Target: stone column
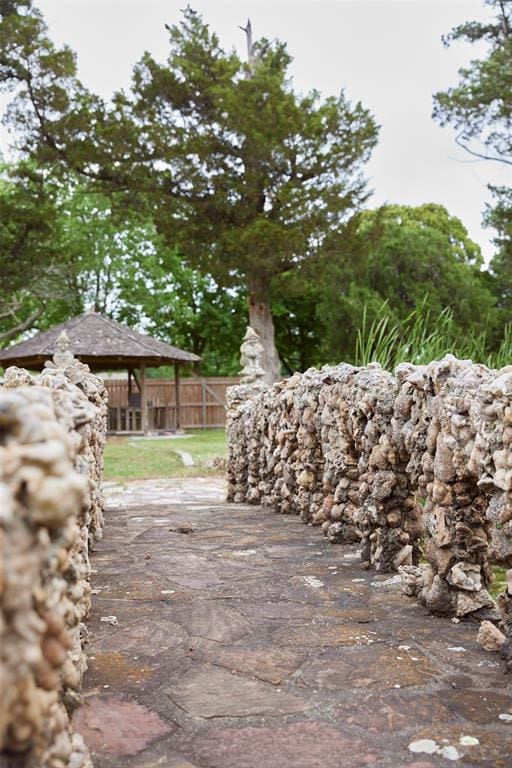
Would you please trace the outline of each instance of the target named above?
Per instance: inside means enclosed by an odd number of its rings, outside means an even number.
[[[228,459],[227,463],[228,501],[243,502],[248,500],[249,487],[248,483],[249,473],[248,451],[251,446],[251,436],[248,431],[250,404],[252,398],[265,391],[267,387],[263,380],[265,373],[261,363],[264,350],[255,331],[249,325],[241,346],[241,379],[239,384],[227,389],[226,396],[226,406],[227,412],[226,427],[228,438]],[[257,500],[253,495],[252,500]]]

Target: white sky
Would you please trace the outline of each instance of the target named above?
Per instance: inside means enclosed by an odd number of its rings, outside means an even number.
[[[457,42],[446,50],[440,40],[455,24],[474,19],[486,19],[489,13],[480,0],[336,0],[326,1],[264,0],[192,0],[192,4],[219,35],[223,47],[245,53],[245,39],[238,27],[250,16],[255,37],[279,38],[286,41],[293,59],[292,72],[296,89],[303,92],[315,87],[325,95],[337,94],[343,87],[351,101],[360,100],[374,115],[381,128],[379,143],[366,170],[375,193],[368,203],[371,207],[387,202],[417,205],[427,202],[443,203],[451,213],[460,217],[487,257],[491,255],[490,233],[479,226],[485,202],[490,199],[486,184],[512,184],[510,167],[472,159],[454,144],[454,131],[441,128],[431,119],[432,94],[457,83],[457,70],[486,49]],[[131,67],[146,49],[163,62],[166,57],[168,36],[163,24],[177,22],[186,0],[34,0],[44,14],[55,42],[66,42],[77,52],[80,77],[88,87],[106,97],[114,90],[129,85]]]

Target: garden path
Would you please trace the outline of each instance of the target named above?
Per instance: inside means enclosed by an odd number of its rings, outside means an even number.
[[[93,558],[93,611],[90,622],[89,668],[84,679],[84,705],[75,713],[75,724],[92,749],[96,768],[360,768],[429,768],[448,766],[512,766],[512,685],[498,656],[481,650],[475,643],[477,625],[432,617],[401,593],[395,579],[359,570],[356,547],[330,545],[317,529],[305,528],[297,518],[278,516],[260,507],[226,504],[224,484],[218,479],[196,478],[109,485],[105,535]],[[420,747],[439,750],[434,755],[409,749],[418,741]]]

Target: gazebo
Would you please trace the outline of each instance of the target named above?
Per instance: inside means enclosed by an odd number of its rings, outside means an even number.
[[[128,370],[128,407],[136,404],[136,409],[131,408],[133,413],[140,408],[141,431],[149,432],[149,418],[147,384],[147,368],[173,364],[175,372],[176,428],[180,428],[180,365],[200,362],[200,357],[138,332],[93,311],[85,313],[0,352],[0,366],[16,365],[31,370],[41,370],[55,352],[58,338],[63,331],[70,339],[70,348],[76,358],[88,365],[92,371]],[[127,410],[123,426],[127,432],[131,429]],[[139,390],[139,396],[132,392],[132,379]],[[121,431],[121,415],[120,410],[117,417],[119,431]]]

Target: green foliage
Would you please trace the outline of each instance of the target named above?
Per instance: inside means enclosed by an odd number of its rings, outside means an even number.
[[[323,325],[323,357],[332,360],[352,360],[358,329],[385,322],[387,328],[404,323],[411,313],[421,311],[428,295],[429,312],[426,321],[429,331],[433,331],[438,319],[446,309],[450,309],[454,336],[462,339],[469,335],[474,337],[495,323],[494,297],[489,287],[487,276],[480,271],[481,257],[479,247],[470,240],[460,220],[450,215],[441,205],[428,204],[416,207],[390,205],[357,214],[347,227],[332,235],[325,247],[323,267],[317,271],[324,276],[318,298],[317,314]]]
[[[65,228],[70,306],[72,313],[81,312],[86,305],[129,325],[143,328],[148,333],[204,357],[201,371],[205,374],[238,372],[239,340],[243,335],[243,314],[244,296],[235,291],[221,291],[211,277],[186,266],[178,251],[167,246],[148,217],[133,212],[120,220],[106,196],[86,194],[79,187],[67,202]]]
[[[55,237],[57,225],[57,212],[54,193],[45,182],[44,178],[29,166],[20,166],[9,169],[4,165],[0,170],[0,220],[2,224],[0,231],[0,276],[3,291],[8,294],[17,292],[25,287],[35,276],[58,260],[58,249]]]
[[[218,39],[198,14],[188,7],[180,24],[169,28],[169,58],[163,66],[147,52],[134,69],[132,87],[106,104],[79,83],[73,53],[50,42],[44,21],[30,0],[0,0],[0,87],[14,96],[6,118],[23,153],[33,159],[9,179],[5,173],[0,186],[0,219],[10,224],[0,229],[0,272],[4,289],[18,304],[16,324],[43,312],[36,322],[42,329],[90,306],[203,356],[205,373],[236,373],[248,292],[271,304],[281,358],[288,372],[324,362],[378,357],[389,364],[403,354],[418,360],[448,351],[506,360],[510,355],[510,325],[501,332],[512,311],[511,191],[499,191],[498,205],[488,211],[488,221],[499,230],[498,251],[489,276],[481,271],[481,253],[459,220],[435,203],[416,207],[390,205],[352,215],[368,197],[361,171],[377,139],[377,127],[367,111],[344,96],[322,99],[318,93],[296,94],[289,78],[290,57],[283,43],[259,40],[248,63],[222,49]],[[509,2],[495,3],[499,20],[488,25],[468,24],[455,29],[451,39],[486,40],[489,55],[462,72],[460,86],[436,97],[436,118],[459,129],[461,141],[474,149],[476,140],[506,162],[509,148]],[[13,325],[14,317],[0,318],[0,331]]]
[[[153,183],[159,194],[155,198],[157,226],[188,260],[210,274],[222,285],[237,284],[255,277],[261,283],[289,270],[308,256],[330,227],[334,226],[367,197],[360,171],[376,141],[376,125],[360,104],[351,105],[343,95],[322,101],[316,92],[301,97],[293,91],[286,72],[291,60],[283,43],[259,42],[251,70],[233,53],[227,55],[200,16],[189,8],[185,11],[181,24],[170,28],[170,54],[165,66],[159,64],[147,53],[134,70],[133,92],[128,102],[131,115],[146,147],[151,147]]]
[[[508,163],[512,162],[512,134],[510,128],[512,116],[512,103],[510,99],[512,88],[512,0],[486,0],[485,4],[491,7],[496,13],[495,18],[488,23],[468,22],[455,27],[445,40],[446,46],[458,40],[472,43],[482,41],[488,44],[486,57],[472,61],[469,66],[459,70],[459,85],[434,95],[434,117],[443,125],[451,124],[458,132],[457,139],[458,143],[472,153],[479,156]]]
[[[480,59],[473,60],[469,66],[459,70],[459,83],[448,91],[434,95],[434,117],[442,126],[451,125],[457,130],[456,142],[472,155],[510,165],[512,161],[512,101],[510,97],[512,90],[512,0],[485,0],[485,4],[495,11],[495,17],[487,23],[469,22],[457,26],[445,40],[447,46],[453,41],[480,42],[486,43],[486,54]],[[490,268],[496,278],[494,285],[499,306],[503,309],[506,321],[510,318],[511,305],[510,301],[512,261],[511,244],[512,199],[510,187],[490,187],[495,203],[487,207],[484,222],[496,229],[498,234],[495,242],[499,250]]]
[[[507,574],[505,569],[500,567],[495,566],[492,570],[493,577],[492,584],[490,591],[491,596],[496,600],[500,597],[499,596],[505,592],[507,587]]]
[[[15,94],[8,121],[17,134],[21,148],[41,164],[88,178],[95,192],[107,192],[118,215],[135,210],[149,215],[169,248],[178,249],[188,266],[198,269],[211,283],[252,293],[260,304],[268,306],[272,281],[312,256],[328,232],[362,204],[368,195],[361,170],[377,140],[377,126],[360,103],[351,104],[343,94],[322,100],[316,91],[302,96],[293,90],[288,72],[290,58],[283,43],[260,40],[246,65],[234,54],[223,51],[217,38],[200,16],[188,6],[179,25],[169,28],[170,53],[166,64],[159,64],[148,52],[135,67],[131,92],[115,94],[109,106],[85,89],[77,78],[74,56],[67,48],[57,49],[48,38],[44,21],[29,1],[0,5],[0,69],[4,86]]]
[[[212,278],[186,266],[178,252],[166,246],[148,217],[135,212],[119,217],[108,198],[75,181],[65,187],[46,184],[44,177],[23,166],[6,170],[0,185],[0,271],[5,316],[0,318],[0,338],[7,342],[32,325],[42,330],[90,308],[136,327],[178,346],[195,352],[203,357],[202,371],[207,375],[237,373],[239,366],[239,344],[244,332],[244,296],[241,291],[221,291]]]
[[[64,169],[101,178],[100,161],[106,159],[104,136],[112,127],[114,116],[107,112],[101,99],[88,92],[77,78],[75,56],[68,47],[57,48],[48,37],[46,25],[41,14],[30,0],[0,0],[0,90],[13,96],[4,122],[12,129],[18,147],[25,157],[36,159],[37,163],[50,166],[53,175]],[[121,130],[120,125],[115,129],[118,136]]]
[[[385,369],[391,371],[400,363],[426,364],[434,360],[439,360],[447,354],[452,354],[461,359],[470,359],[496,369],[512,364],[512,325],[505,326],[500,347],[495,352],[489,351],[489,343],[485,329],[476,335],[461,336],[454,320],[452,311],[448,307],[438,315],[432,315],[428,297],[402,321],[394,322],[387,312],[387,303],[384,303],[372,321],[368,321],[366,307],[363,311],[363,322],[357,333],[354,358],[355,365],[367,365],[371,362],[378,362]]]
[[[6,343],[18,333],[31,327],[43,313],[49,297],[57,297],[61,290],[60,276],[64,259],[61,247],[59,215],[56,190],[46,177],[29,163],[10,167],[5,165],[0,167],[0,280],[2,291],[2,305],[0,309],[0,343]]]
[[[494,240],[497,250],[490,264],[490,270],[493,280],[493,289],[497,299],[497,305],[500,319],[502,323],[509,322],[512,317],[512,190],[502,188],[496,205],[492,209],[489,205],[486,212],[486,222],[497,230],[497,236]]]

